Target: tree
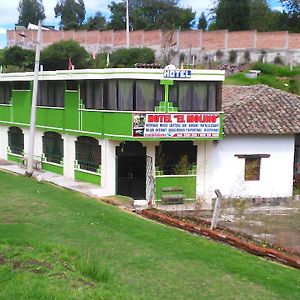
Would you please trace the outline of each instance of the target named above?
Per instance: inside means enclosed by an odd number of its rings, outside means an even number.
[[[178,6],[178,0],[131,0],[129,3],[130,18],[129,18],[131,30],[138,30],[143,29],[143,30],[166,29],[176,29],[180,27],[182,29],[190,29],[193,24],[193,21],[195,17],[195,12],[193,12],[191,8],[182,8]],[[112,2],[108,7],[111,13],[110,19],[109,28],[116,30],[125,29],[126,17],[126,4],[125,0],[118,3]]]
[[[216,25],[217,29],[227,29],[230,31],[246,30],[250,29],[250,0],[238,0],[240,1],[232,0],[220,0],[217,5],[215,13],[215,17]]]
[[[89,53],[85,49],[85,48],[79,45],[76,41],[72,40],[65,41],[64,40],[53,44],[42,50],[41,55],[41,63],[44,67],[44,70],[51,70],[68,69],[68,62],[70,58],[76,69],[88,68],[90,65],[90,57]]]
[[[17,46],[13,46],[4,50],[3,59],[3,65],[8,66],[15,66],[19,67],[21,71],[32,71],[34,66],[34,61],[35,53],[33,50],[23,49],[21,47]]]
[[[205,31],[207,28],[208,23],[207,22],[206,16],[205,16],[204,12],[202,12],[199,18],[198,25],[198,29],[201,29]]]
[[[144,63],[148,64],[156,62],[155,61],[155,55],[153,50],[149,48],[132,48],[128,49],[122,48],[113,52],[110,57],[110,67],[114,68],[123,67],[134,67],[135,62],[136,63]]]
[[[19,16],[18,23],[23,25],[27,27],[29,23],[37,24],[40,19],[41,21],[45,19],[46,17],[44,12],[44,8],[42,0],[20,0],[18,7]]]
[[[86,23],[84,24],[84,28],[86,28],[88,30],[105,30],[106,26],[106,19],[102,14],[100,11],[98,12],[96,12],[94,17],[90,17],[88,18]]]
[[[268,31],[272,30],[272,12],[271,8],[270,8],[267,0],[251,0],[250,3],[250,29],[253,29],[259,31]]]
[[[300,1],[298,0],[280,0],[281,3],[283,7],[284,7],[288,17],[287,20],[287,29],[292,32],[300,32]]]
[[[60,0],[56,5],[54,9],[55,15],[55,17],[61,17],[60,26],[61,29],[68,30],[73,29],[77,29],[81,27],[84,21],[86,12],[85,9],[85,5],[83,0]]]

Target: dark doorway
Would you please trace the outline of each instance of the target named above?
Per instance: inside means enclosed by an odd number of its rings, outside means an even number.
[[[146,189],[146,148],[142,146],[142,144],[138,142],[123,142],[116,148],[117,164],[117,194],[131,197],[134,199],[145,199]]]

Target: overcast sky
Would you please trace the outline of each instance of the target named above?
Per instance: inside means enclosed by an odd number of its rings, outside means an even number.
[[[5,47],[6,43],[6,29],[13,29],[15,24],[18,20],[18,12],[17,8],[20,0],[0,0],[0,10],[1,14],[0,21],[0,48]],[[113,1],[109,0],[84,0],[86,8],[87,16],[92,15],[97,11],[101,11],[107,18],[109,15],[109,11],[107,5]],[[185,7],[191,7],[196,12],[198,17],[202,11],[206,11],[210,6],[211,0],[180,0],[180,6]],[[54,15],[54,8],[58,0],[42,0],[45,8],[46,20],[43,22],[48,25],[58,25],[60,19],[56,19]],[[280,7],[279,0],[271,0],[270,3],[272,8],[276,8]],[[117,0],[115,0],[115,2],[120,2]]]

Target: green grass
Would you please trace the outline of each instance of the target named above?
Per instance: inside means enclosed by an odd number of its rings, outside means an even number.
[[[276,65],[270,64],[256,63],[251,66],[251,69],[261,70],[261,72],[257,78],[248,78],[244,75],[247,71],[241,73],[237,73],[229,76],[225,78],[225,84],[238,85],[248,85],[263,84],[282,90],[295,93],[300,95],[300,82],[297,78],[300,74],[300,67],[293,68],[293,71],[290,71],[289,67],[285,66]]]
[[[141,299],[298,299],[300,292],[300,271],[282,266],[259,258],[218,243],[149,221],[93,199],[28,178],[0,172],[0,299]]]

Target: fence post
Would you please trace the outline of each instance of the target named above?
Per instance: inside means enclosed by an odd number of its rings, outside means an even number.
[[[216,188],[215,192],[217,196],[215,203],[215,205],[210,228],[212,230],[216,228],[220,212],[221,204],[222,200],[222,196],[221,192],[217,189]]]

